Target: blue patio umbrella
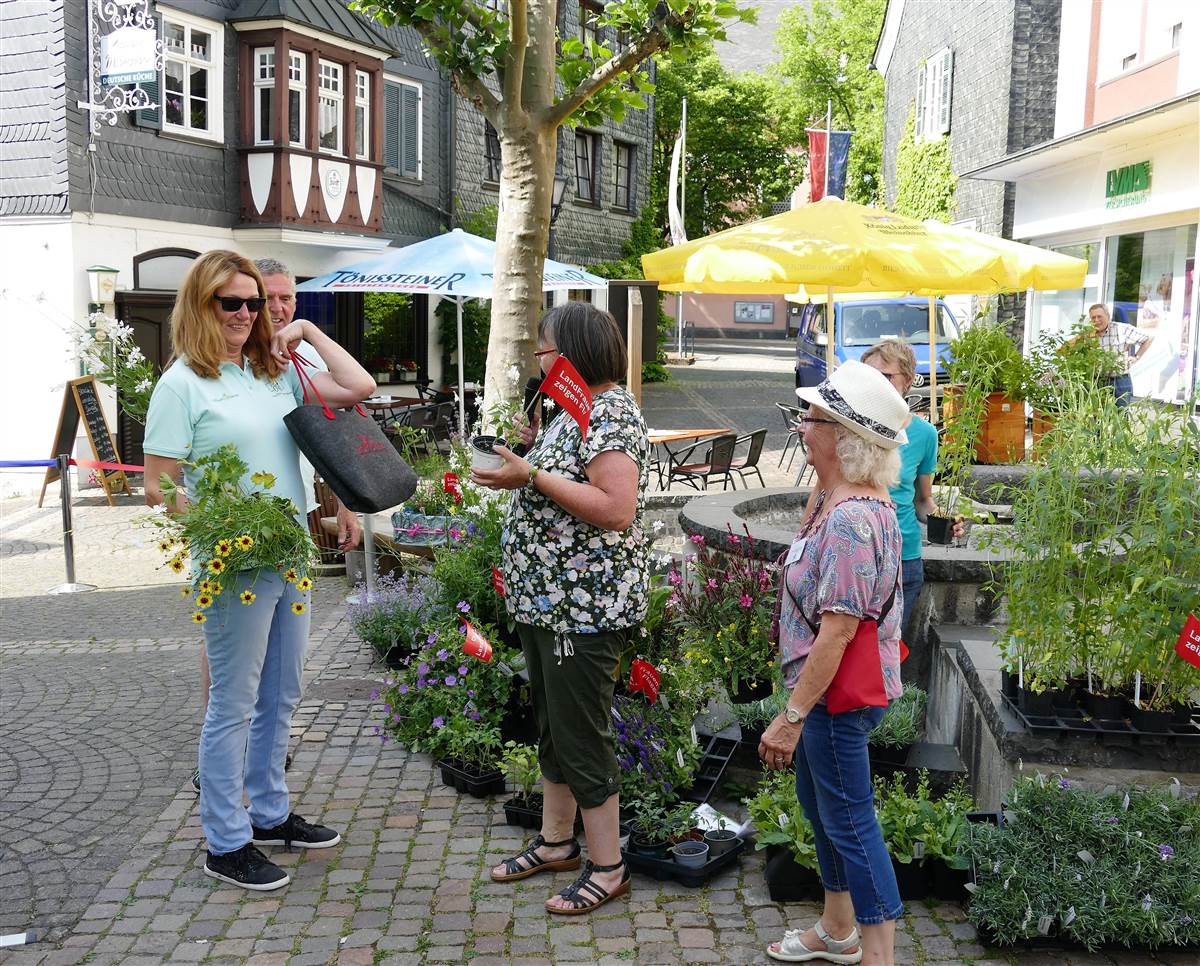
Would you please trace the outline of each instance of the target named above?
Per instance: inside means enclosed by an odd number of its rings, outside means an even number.
[[[462,338],[462,308],[464,300],[470,298],[491,299],[493,295],[493,276],[496,245],[493,241],[457,229],[402,248],[389,250],[383,255],[336,270],[298,285],[297,292],[392,292],[434,295],[454,299],[457,307],[459,426],[465,432],[465,413]],[[605,289],[607,280],[575,267],[546,258],[543,269],[543,291],[570,289]]]

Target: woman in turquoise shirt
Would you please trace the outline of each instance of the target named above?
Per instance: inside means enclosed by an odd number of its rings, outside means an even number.
[[[275,332],[265,307],[265,285],[254,263],[234,252],[216,250],[197,257],[179,289],[170,322],[175,357],[154,389],[147,417],[144,443],[146,500],[151,506],[164,503],[159,477],[165,473],[189,490],[196,480],[189,463],[232,442],[252,472],[266,471],[277,479],[276,493],[293,500],[298,524],[304,526],[307,505],[296,448],[282,419],[304,399],[300,381],[288,359],[287,348],[303,338],[318,352],[330,371],[313,373],[313,381],[330,405],[349,406],[372,394],[376,384],[357,362],[309,321],[297,320]],[[322,848],[337,844],[340,834],[291,813],[284,771],[291,715],[301,695],[301,674],[309,627],[308,596],[276,573],[260,572],[255,583],[256,606],[237,607],[237,585],[213,605],[211,617],[203,626],[212,680],[200,744],[201,821],[208,843],[205,872],[213,877],[257,892],[286,886],[290,877],[255,848],[264,844]],[[186,498],[180,496],[169,511],[182,511]],[[303,604],[303,614],[290,612],[293,604]],[[242,484],[255,488],[248,474]]]
[[[902,581],[903,603],[901,634],[906,634],[912,610],[924,584],[921,520],[934,511],[935,503],[932,493],[932,482],[937,460],[937,433],[931,423],[914,414],[906,430],[909,441],[900,447],[901,466],[899,483],[890,489],[902,535]],[[882,372],[902,396],[908,395],[916,376],[916,359],[910,345],[888,338],[868,349],[862,357],[862,362]]]

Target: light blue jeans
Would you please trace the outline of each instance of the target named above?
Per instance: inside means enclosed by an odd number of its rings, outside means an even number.
[[[873,790],[867,746],[869,733],[881,721],[885,708],[867,707],[830,716],[823,704],[816,704],[807,717],[795,757],[797,797],[813,828],[815,848],[824,889],[833,892],[849,891],[857,922],[863,925],[877,925],[904,915],[893,868],[874,809]]]
[[[224,854],[239,849],[252,839],[252,824],[265,829],[279,824],[290,814],[289,797],[284,771],[291,716],[301,697],[302,670],[310,623],[309,592],[300,592],[275,571],[239,573],[207,612],[208,621],[203,625],[211,679],[209,701],[200,739],[200,816],[210,852]],[[239,595],[248,588],[257,596],[253,603],[244,606]],[[294,603],[304,604],[304,614],[292,613]],[[250,802],[248,812],[243,803],[243,792]]]

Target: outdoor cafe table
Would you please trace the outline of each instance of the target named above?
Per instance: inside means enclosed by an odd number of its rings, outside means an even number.
[[[700,429],[648,429],[648,440],[652,448],[660,448],[665,455],[665,460],[660,459],[656,460],[656,468],[660,489],[665,489],[669,486],[670,476],[676,457],[690,449],[691,445],[702,440],[733,432],[732,428],[704,428]],[[688,443],[688,446],[677,446],[672,450],[672,444]]]

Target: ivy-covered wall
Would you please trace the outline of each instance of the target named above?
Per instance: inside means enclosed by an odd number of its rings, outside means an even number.
[[[918,143],[914,136],[914,113],[910,113],[897,149],[895,164],[895,194],[893,208],[897,213],[922,220],[933,219],[948,223],[952,220],[955,210],[955,192],[957,180],[952,170],[949,138],[939,138]]]

